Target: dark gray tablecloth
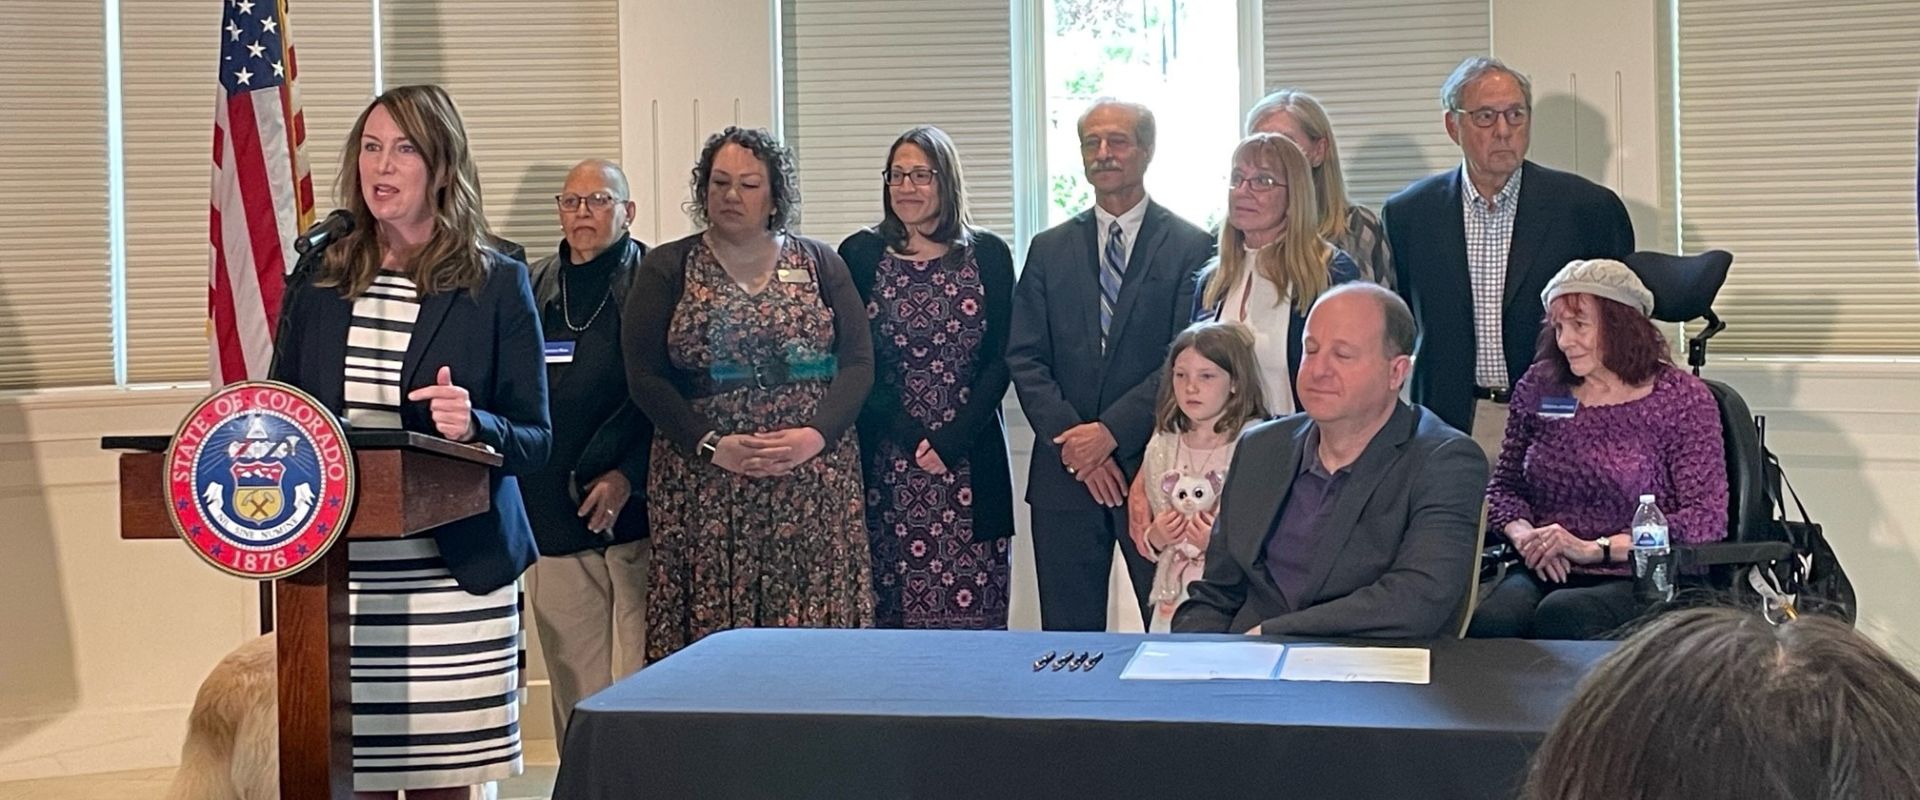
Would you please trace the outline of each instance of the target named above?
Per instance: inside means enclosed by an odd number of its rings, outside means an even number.
[[[554,798],[947,798],[1049,797],[1512,798],[1530,756],[1579,680],[1614,644],[1480,640],[1431,642],[1431,685],[1257,681],[1166,682],[1118,680],[1136,645],[1154,636],[1099,633],[752,630],[716,634],[581,703],[567,734]],[[1106,657],[1092,672],[1032,672],[1032,662],[1048,650],[1104,650]],[[1180,637],[1180,641],[1244,640],[1229,636]]]

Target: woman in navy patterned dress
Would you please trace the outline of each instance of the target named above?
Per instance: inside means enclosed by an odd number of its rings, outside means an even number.
[[[907,131],[891,147],[883,177],[883,222],[848,238],[839,249],[869,310],[874,338],[875,383],[859,420],[878,627],[990,629],[1008,625],[1009,539],[1013,533],[1010,463],[1000,404],[1010,381],[1004,358],[1014,279],[1010,249],[997,235],[969,224],[962,174],[955,147],[944,131],[924,126]]]

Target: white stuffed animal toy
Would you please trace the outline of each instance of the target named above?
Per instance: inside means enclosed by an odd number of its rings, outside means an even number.
[[[1201,577],[1203,552],[1196,543],[1183,539],[1159,553],[1152,594],[1156,627],[1163,619],[1169,623],[1175,606],[1185,598],[1187,584]],[[1176,511],[1189,520],[1217,508],[1219,494],[1224,482],[1224,473],[1210,470],[1205,476],[1190,475],[1177,470],[1170,470],[1161,476],[1159,487],[1165,496],[1166,507]]]

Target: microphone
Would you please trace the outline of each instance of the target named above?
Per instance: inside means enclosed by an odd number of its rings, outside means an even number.
[[[337,209],[314,225],[305,233],[294,240],[294,251],[301,256],[321,251],[336,239],[351,233],[354,228],[354,219],[351,213],[344,209]]]

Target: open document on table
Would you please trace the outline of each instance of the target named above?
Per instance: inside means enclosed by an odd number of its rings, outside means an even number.
[[[1290,647],[1278,675],[1280,680],[1399,683],[1425,685],[1430,683],[1430,652],[1423,648],[1319,646],[1306,645]]]
[[[1140,644],[1119,677],[1123,680],[1281,680],[1402,683],[1423,685],[1430,683],[1430,653],[1424,648],[1349,647],[1322,645],[1286,645],[1262,642],[1185,642],[1151,641]]]
[[[1213,680],[1218,679],[1271,680],[1276,678],[1280,661],[1287,648],[1279,644],[1254,642],[1183,642],[1150,641],[1141,643],[1120,676],[1124,680]]]

